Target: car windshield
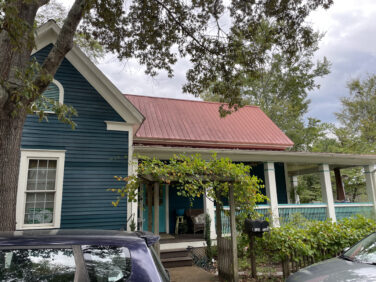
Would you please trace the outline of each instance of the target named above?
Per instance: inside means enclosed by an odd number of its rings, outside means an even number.
[[[74,246],[48,247],[44,246],[34,247],[20,247],[0,249],[0,281],[94,281],[98,282],[111,281],[127,281],[131,273],[131,269],[130,254],[128,249],[124,247],[110,246],[86,246]]]
[[[349,259],[353,261],[370,264],[376,264],[376,233],[373,233],[355,245],[343,254],[343,257]]]

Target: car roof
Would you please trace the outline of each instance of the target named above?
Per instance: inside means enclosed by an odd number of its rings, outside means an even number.
[[[25,245],[29,246],[38,245],[68,245],[93,244],[116,245],[141,244],[146,242],[149,245],[147,241],[151,239],[158,240],[160,236],[156,236],[148,232],[132,232],[109,230],[76,229],[54,229],[50,230],[29,230],[9,232],[0,232],[0,247],[9,246]]]

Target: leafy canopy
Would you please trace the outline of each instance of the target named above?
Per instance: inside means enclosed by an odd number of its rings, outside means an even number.
[[[354,79],[348,83],[349,96],[341,99],[342,107],[342,111],[335,114],[343,126],[342,130],[351,136],[361,140],[364,143],[370,144],[369,150],[375,152],[376,132],[376,75],[369,75],[366,79],[362,80],[358,79]]]
[[[122,188],[109,190],[118,194],[117,199],[112,205],[117,206],[121,199],[127,196],[128,201],[137,201],[137,192],[140,185],[151,180],[157,182],[170,184],[174,182],[179,195],[192,199],[197,197],[206,196],[214,199],[217,203],[222,204],[223,197],[227,198],[229,194],[229,188],[232,186],[234,190],[234,197],[236,206],[244,213],[253,213],[253,209],[257,202],[262,202],[267,198],[260,193],[261,184],[261,180],[254,176],[250,175],[250,167],[241,163],[233,163],[229,158],[218,158],[214,154],[209,160],[205,160],[199,155],[188,156],[184,155],[175,155],[167,162],[156,159],[143,158],[139,163],[135,174],[127,177],[123,177],[115,176],[117,180],[125,182],[125,186]]]
[[[268,54],[283,54],[284,60],[291,61],[298,54],[315,44],[317,35],[305,21],[310,12],[320,7],[327,8],[332,4],[333,0],[300,0],[294,1],[254,0],[250,1],[236,0],[230,2],[214,0],[195,1],[157,0],[145,1],[137,0],[128,2],[123,0],[76,0],[66,17],[64,9],[53,1],[50,7],[46,6],[50,1],[46,0],[12,0],[0,2],[0,29],[11,44],[3,44],[4,50],[13,46],[13,51],[22,57],[22,64],[11,66],[18,69],[22,74],[27,68],[27,61],[35,42],[35,19],[37,11],[41,11],[37,19],[45,20],[48,13],[57,18],[57,22],[63,23],[57,42],[46,59],[31,80],[14,79],[8,69],[0,70],[0,106],[10,108],[13,115],[19,112],[24,113],[23,109],[31,107],[48,85],[55,73],[64,56],[72,47],[73,39],[88,50],[102,50],[115,53],[121,61],[133,58],[146,67],[146,74],[155,75],[163,69],[172,77],[173,65],[179,57],[189,57],[193,67],[187,72],[187,82],[183,90],[198,96],[210,87],[214,94],[225,97],[231,109],[236,109],[244,104],[243,97],[243,82],[250,77],[256,77],[264,70]],[[36,94],[29,99],[19,89],[25,84],[33,84]],[[9,57],[0,57],[0,63],[9,63]],[[15,80],[10,87],[6,80]],[[99,55],[94,52],[93,57]]]

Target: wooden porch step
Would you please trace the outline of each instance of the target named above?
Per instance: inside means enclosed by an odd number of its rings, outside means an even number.
[[[193,265],[193,261],[191,257],[178,257],[174,258],[168,258],[162,259],[162,264],[163,264],[165,268],[174,268],[178,267],[191,266]]]
[[[161,250],[160,253],[160,258],[163,259],[173,258],[182,257],[188,257],[189,255],[187,249],[183,249],[185,248],[181,249],[173,249]]]
[[[189,254],[188,250],[184,248],[181,248],[177,249],[173,249],[161,250],[160,253],[161,260],[165,268],[172,268],[177,267],[192,266],[193,262],[192,258]]]

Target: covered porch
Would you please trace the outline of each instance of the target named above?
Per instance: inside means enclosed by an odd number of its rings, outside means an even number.
[[[213,153],[217,153],[218,157],[227,157],[236,162],[242,162],[248,164],[252,167],[251,173],[262,179],[265,186],[265,193],[270,200],[266,203],[261,204],[256,208],[259,213],[269,217],[273,226],[277,227],[291,220],[294,214],[299,214],[310,220],[324,220],[328,218],[334,221],[360,214],[370,217],[375,217],[375,172],[376,156],[339,154],[252,150],[213,149],[157,146],[134,146],[134,155],[140,155],[157,158],[161,160],[167,160],[175,154],[199,154],[204,158],[209,158]],[[210,215],[212,220],[211,237],[215,239],[215,203],[206,197],[195,199],[191,207],[188,199],[176,195],[176,189],[167,185],[161,185],[159,192],[160,203],[159,220],[159,232],[173,235],[165,242],[172,243],[172,238],[179,237],[175,235],[176,224],[179,211],[183,210],[183,215],[186,221],[189,210],[199,210]],[[343,168],[361,167],[365,176],[367,195],[367,201],[360,203],[350,203],[335,200],[333,194],[333,188],[330,171],[335,171],[337,195],[341,188],[341,183],[340,173]],[[318,174],[320,178],[322,202],[318,203],[308,203],[300,204],[295,202],[292,196],[296,190],[298,176],[311,173]],[[140,187],[139,203],[128,203],[128,218],[133,218],[138,224],[138,230],[150,230],[146,209],[151,206],[147,203],[146,187]],[[188,236],[186,241],[190,241],[195,245],[203,243],[201,230],[189,240]],[[223,213],[222,228],[224,234],[228,230],[230,224]],[[130,223],[128,219],[128,229]]]

